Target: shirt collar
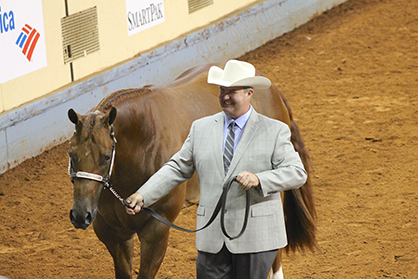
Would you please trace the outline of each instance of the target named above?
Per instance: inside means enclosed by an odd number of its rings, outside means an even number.
[[[250,116],[253,109],[251,105],[248,111],[243,115],[236,119],[235,120],[225,114],[224,122],[225,126],[226,127],[230,127],[228,126],[232,123],[231,122],[235,121],[236,125],[242,130],[245,126]]]

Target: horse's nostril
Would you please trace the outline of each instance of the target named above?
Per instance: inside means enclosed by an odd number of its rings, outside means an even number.
[[[90,225],[92,221],[92,214],[89,212],[88,212],[85,219],[85,223],[88,225]]]
[[[80,214],[73,210],[70,210],[70,219],[72,223],[75,227],[76,228],[86,229],[92,223],[93,219],[93,215],[89,212],[88,212],[85,214]]]
[[[69,216],[72,223],[74,223],[75,218],[73,214],[73,210],[70,210],[70,216]]]

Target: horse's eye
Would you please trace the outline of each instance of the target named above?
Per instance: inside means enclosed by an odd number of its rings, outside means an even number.
[[[68,154],[70,158],[73,162],[74,162],[78,161],[75,159],[77,159],[74,153],[70,151],[69,150]]]
[[[79,160],[75,153],[71,152],[68,153],[70,158],[70,163],[69,163],[71,167],[72,168],[74,169],[77,165]]]
[[[103,159],[104,163],[108,163],[109,162],[111,158],[111,154],[103,154]]]

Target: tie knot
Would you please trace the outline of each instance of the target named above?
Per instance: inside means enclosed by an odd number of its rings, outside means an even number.
[[[232,121],[230,124],[230,128],[233,132],[235,129],[236,124],[235,121]]]

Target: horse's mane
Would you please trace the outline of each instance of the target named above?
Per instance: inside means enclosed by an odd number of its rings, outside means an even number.
[[[140,88],[135,88],[125,89],[119,90],[112,93],[106,97],[97,105],[96,110],[101,110],[99,111],[105,112],[111,108],[112,106],[116,106],[118,104],[122,102],[125,102],[132,99],[144,96],[152,92],[151,87],[152,86],[148,85]]]

